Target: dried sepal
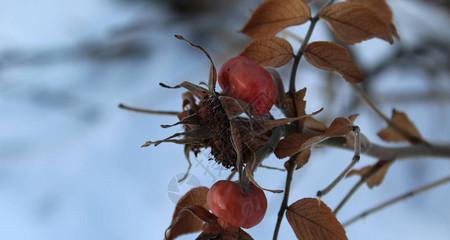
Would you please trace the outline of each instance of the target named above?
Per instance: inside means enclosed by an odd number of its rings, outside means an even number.
[[[376,37],[384,40],[392,44],[393,40],[391,26],[384,21],[372,10],[365,5],[360,3],[350,2],[340,2],[329,6],[320,11],[319,16],[327,22],[337,39],[347,44],[353,44]]]
[[[176,34],[175,37],[180,40],[182,40],[186,42],[193,47],[201,51],[208,59],[210,63],[210,71],[208,84],[209,90],[210,91],[214,94],[215,92],[215,88],[217,80],[217,71],[213,60],[209,53],[201,46],[193,43],[189,40],[186,39],[181,35]]]
[[[284,65],[288,63],[294,56],[292,47],[290,43],[284,39],[276,37],[268,38],[258,39],[254,40],[248,44],[240,54],[242,56],[252,59],[260,64],[260,65],[268,67],[279,67]]]
[[[206,89],[200,86],[194,84],[187,81],[183,81],[183,82],[179,84],[174,86],[170,86],[166,84],[162,83],[159,83],[160,86],[165,88],[172,89],[184,88],[188,90],[197,97],[201,99],[205,98],[210,94],[209,90]]]
[[[309,6],[305,1],[293,0],[267,0],[262,3],[253,13],[250,18],[241,30],[241,32],[253,38],[265,38],[274,36],[277,33],[289,26],[299,25],[304,23],[310,19],[311,13]]]
[[[331,42],[321,41],[311,43],[305,48],[304,52],[306,60],[310,63],[318,68],[328,71],[335,71],[342,75],[344,79],[353,84],[361,82],[363,79],[363,75],[358,66],[354,63],[350,54],[347,49],[337,44]]]

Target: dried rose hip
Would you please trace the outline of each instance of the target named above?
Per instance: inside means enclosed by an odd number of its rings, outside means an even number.
[[[256,62],[244,56],[237,56],[227,61],[221,68],[219,72],[218,82],[223,90],[224,94],[246,102],[250,104],[252,108],[252,114],[260,116],[267,114],[275,102],[277,98],[276,86],[269,72],[262,67]]]
[[[218,218],[232,226],[247,228],[250,228],[258,224],[264,217],[267,207],[267,201],[264,193],[261,189],[250,183],[247,193],[244,193],[239,184],[231,181],[222,180],[215,183],[210,189],[207,195],[207,202],[210,209]]]

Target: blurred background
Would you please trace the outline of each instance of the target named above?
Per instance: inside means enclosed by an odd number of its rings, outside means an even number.
[[[186,182],[177,185],[177,180],[186,169],[182,146],[163,144],[156,148],[139,148],[144,141],[164,138],[178,129],[161,129],[158,125],[177,121],[171,117],[145,115],[123,111],[116,107],[119,102],[141,107],[165,110],[180,110],[181,90],[160,89],[158,82],[173,84],[186,80],[196,83],[208,80],[208,62],[200,53],[172,37],[176,32],[207,48],[218,65],[239,53],[249,40],[238,31],[260,1],[254,0],[88,0],[68,1],[46,0],[0,0],[0,239],[11,240],[95,239],[124,240],[162,239],[164,231],[169,224],[176,200],[191,187],[201,185],[207,186],[228,176],[228,171],[208,160],[207,151],[195,159],[191,174]],[[450,30],[450,9],[448,0],[391,0],[395,21],[402,40],[391,46],[380,40],[371,40],[350,48],[366,76],[365,89],[387,115],[393,107],[406,112],[428,141],[439,143],[450,143]],[[450,232],[449,186],[443,186],[362,220],[345,229],[350,239],[448,239]],[[381,142],[376,133],[385,124],[360,101],[342,79],[322,72],[301,61],[297,87],[307,86],[308,111],[325,108],[319,118],[329,122],[333,117],[361,113],[356,123],[373,142]],[[381,201],[446,175],[450,172],[449,161],[422,158],[395,163],[381,186],[370,191],[365,185],[343,209],[337,218],[344,220]],[[335,177],[351,159],[352,152],[325,148],[314,151],[308,165],[295,173],[291,201],[306,197],[312,197]],[[267,193],[269,208],[263,223],[247,231],[256,239],[271,239],[278,209],[282,198],[280,194]],[[257,181],[266,188],[283,189],[285,173],[261,168],[256,174]],[[349,177],[323,200],[333,208],[357,179]],[[332,38],[324,23],[319,23],[312,40]],[[295,239],[288,223],[283,221],[280,239]],[[288,29],[293,33],[303,37],[307,25]],[[272,157],[264,161],[268,165],[281,167],[283,162]],[[358,167],[374,163],[375,159],[363,156]],[[279,70],[287,77],[291,64]],[[295,49],[300,45],[295,39],[288,37]],[[324,1],[314,0],[314,6],[320,6]],[[194,239],[194,234],[180,239]]]

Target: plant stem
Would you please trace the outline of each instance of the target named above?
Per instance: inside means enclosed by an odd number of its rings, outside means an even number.
[[[286,178],[285,189],[283,198],[278,214],[277,221],[275,227],[273,238],[273,240],[277,240],[282,220],[283,220],[284,214],[288,206],[288,202],[290,191],[292,180],[293,174],[295,170],[296,165],[295,160],[295,156],[292,156],[286,163],[286,167],[287,173]]]
[[[386,160],[386,162],[370,169],[370,171],[365,174],[361,176],[360,180],[355,184],[341,201],[338,205],[333,212],[336,215],[348,201],[359,188],[370,178],[376,174],[386,165],[384,164],[390,164],[396,160],[394,159],[390,159],[392,160]]]
[[[180,113],[179,112],[173,111],[159,111],[146,109],[133,107],[128,106],[121,103],[118,106],[119,108],[130,111],[142,113],[158,115],[171,115],[176,116]]]
[[[307,32],[303,42],[297,53],[294,58],[294,62],[292,67],[289,85],[289,92],[291,93],[295,93],[296,89],[295,82],[296,84],[296,79],[297,71],[300,61],[303,55],[304,50],[309,42],[310,39],[312,35],[314,29],[316,25],[320,18],[316,16],[310,19],[310,25]]]
[[[450,145],[446,144],[439,144],[433,143],[429,145],[414,145],[402,147],[390,147],[384,146],[370,142],[366,139],[362,145],[368,145],[366,148],[361,150],[361,154],[373,157],[377,159],[388,159],[409,160],[418,158],[423,157],[429,157],[440,158],[450,160]],[[345,145],[340,139],[331,139],[321,143],[320,145],[343,149],[353,151],[353,148]]]
[[[357,221],[369,215],[381,210],[394,204],[412,197],[418,194],[432,189],[439,186],[450,182],[450,176],[447,176],[447,177],[437,180],[431,183],[427,184],[403,194],[388,200],[384,202],[366,210],[344,222],[343,226],[348,226]]]
[[[354,166],[355,164],[359,162],[360,158],[360,150],[361,146],[360,141],[360,129],[358,126],[354,126],[353,129],[354,135],[355,133],[354,154],[352,160],[348,166],[340,173],[338,177],[337,177],[325,188],[324,189],[317,192],[317,197],[320,198],[322,197],[331,191],[346,175]]]
[[[338,205],[333,212],[336,215],[345,204],[350,198],[364,183],[366,179],[365,178],[361,178],[351,189],[341,201]]]

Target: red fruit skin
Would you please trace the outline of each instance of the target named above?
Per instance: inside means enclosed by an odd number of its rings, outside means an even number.
[[[277,91],[276,86],[269,72],[262,67],[256,62],[244,56],[238,56],[229,60],[223,64],[219,72],[218,81],[225,95],[233,97],[249,103],[252,107],[252,114],[254,115],[261,116],[267,114],[274,104],[277,98]]]
[[[264,217],[267,207],[267,200],[263,191],[253,184],[250,184],[247,194],[245,196],[239,184],[231,181],[222,180],[215,183],[210,189],[207,195],[207,203],[210,209],[218,218],[232,226],[246,228],[250,228],[258,224]]]

